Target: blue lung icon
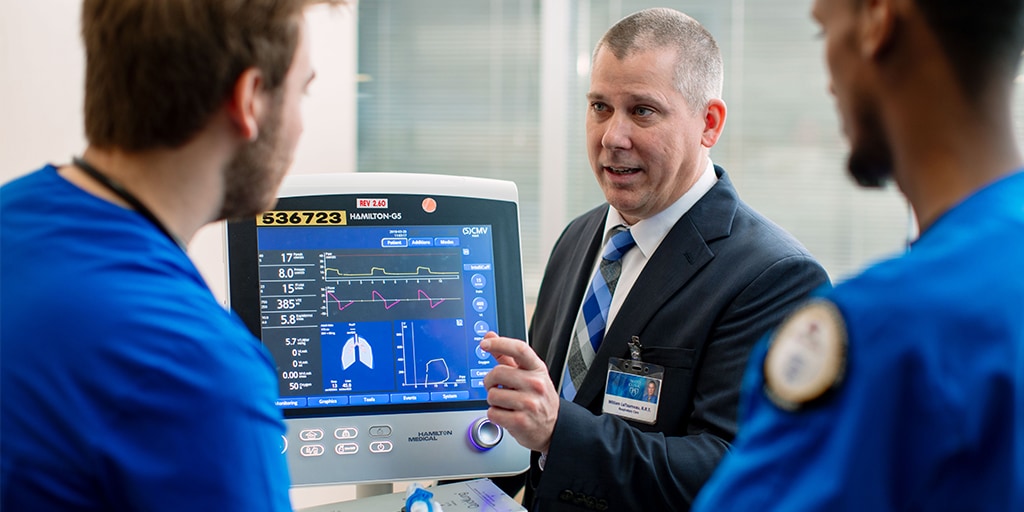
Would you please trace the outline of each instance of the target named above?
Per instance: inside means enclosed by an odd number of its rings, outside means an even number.
[[[355,334],[347,340],[343,347],[341,359],[343,368],[347,370],[350,366],[356,362],[358,353],[358,361],[370,369],[373,369],[373,358],[372,349],[369,343],[363,338]]]

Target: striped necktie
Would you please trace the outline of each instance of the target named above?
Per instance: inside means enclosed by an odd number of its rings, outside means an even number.
[[[569,401],[573,399],[588,370],[603,339],[612,297],[621,272],[621,259],[636,243],[628,229],[622,225],[614,227],[612,235],[605,246],[598,272],[596,272],[588,288],[577,318],[563,373],[562,396]]]

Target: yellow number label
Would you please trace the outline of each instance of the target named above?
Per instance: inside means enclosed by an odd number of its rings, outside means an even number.
[[[315,226],[322,225],[346,225],[346,211],[326,211],[322,210],[312,211],[282,211],[272,211],[266,212],[257,217],[257,226],[266,226],[303,225]]]

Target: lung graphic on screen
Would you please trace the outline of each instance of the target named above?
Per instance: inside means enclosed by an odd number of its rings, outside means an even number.
[[[372,349],[369,343],[362,337],[355,335],[347,340],[343,348],[341,360],[343,369],[347,369],[356,362],[358,356],[358,361],[370,369],[373,369],[373,358]]]

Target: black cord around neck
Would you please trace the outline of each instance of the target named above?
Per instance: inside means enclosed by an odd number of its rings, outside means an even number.
[[[73,164],[83,170],[85,173],[117,195],[131,206],[140,214],[147,219],[154,225],[183,251],[187,252],[185,244],[175,235],[155,216],[151,210],[147,207],[134,195],[129,192],[123,185],[97,170],[94,166],[81,157],[72,157]]]

